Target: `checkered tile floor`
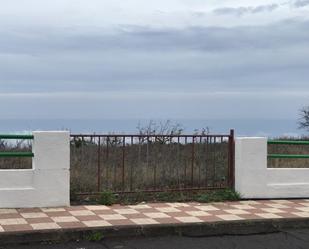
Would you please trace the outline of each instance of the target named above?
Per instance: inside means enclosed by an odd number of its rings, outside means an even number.
[[[221,221],[264,219],[297,218],[309,217],[309,199],[303,200],[276,200],[244,201],[206,204],[194,203],[152,203],[146,204],[125,206],[115,205],[110,207],[104,206],[76,206],[60,208],[42,208],[20,209],[0,209],[0,233],[10,232],[40,230],[82,228],[131,225],[169,224],[210,222]]]

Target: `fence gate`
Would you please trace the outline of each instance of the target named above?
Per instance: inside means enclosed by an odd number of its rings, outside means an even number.
[[[205,190],[225,188],[234,186],[234,131],[230,130],[230,134],[216,135],[207,134],[197,135],[151,135],[135,134],[131,135],[115,134],[100,135],[96,134],[71,134],[71,190],[76,194],[84,195],[97,194],[103,191],[110,191],[116,193],[151,192],[176,191],[186,191]]]

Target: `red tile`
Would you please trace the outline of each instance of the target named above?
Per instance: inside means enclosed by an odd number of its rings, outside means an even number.
[[[172,217],[184,217],[189,216],[187,213],[183,212],[170,212],[166,213],[166,214]]]
[[[99,216],[93,215],[89,216],[77,216],[76,218],[80,221],[85,221],[98,220],[102,220]]]
[[[27,224],[21,224],[19,225],[4,225],[2,226],[5,232],[10,232],[25,231],[30,231],[34,229],[29,225]]]
[[[65,210],[70,211],[74,211],[85,210],[89,210],[85,208],[87,207],[81,206],[69,206],[71,207],[66,207]]]
[[[45,217],[43,218],[25,218],[26,221],[30,224],[43,223],[47,223],[54,222],[51,218],[47,217],[45,219]]]
[[[58,217],[67,216],[71,216],[71,214],[67,211],[59,211],[55,212],[44,212],[50,217]]]
[[[0,219],[4,219],[15,218],[24,218],[18,213],[14,214],[0,214]]]
[[[170,207],[171,207],[171,206],[165,203],[150,203],[152,204],[147,204],[147,205],[152,207],[155,208]]]
[[[96,215],[109,214],[117,214],[117,212],[116,212],[112,209],[108,210],[93,210],[92,212],[96,214]]]
[[[108,220],[109,223],[116,226],[120,226],[122,225],[124,226],[129,225],[136,225],[135,223],[128,219],[124,220]]]
[[[214,222],[223,221],[222,219],[214,215],[210,215],[212,216],[207,216],[197,217],[200,219],[205,222]]]
[[[248,220],[263,219],[261,217],[254,214],[242,214],[240,215],[236,215],[238,216]]]
[[[129,219],[133,219],[144,218],[148,218],[150,217],[143,215],[145,214],[139,213],[135,214],[123,214],[121,215]]]
[[[184,212],[187,211],[201,211],[201,210],[194,207],[194,206],[191,206],[187,207],[180,207],[176,208]]]
[[[19,209],[15,209],[20,213],[29,213],[42,212],[40,208],[21,208]]]

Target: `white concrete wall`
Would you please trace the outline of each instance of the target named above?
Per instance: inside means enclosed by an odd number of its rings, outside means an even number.
[[[44,207],[70,206],[70,137],[69,132],[56,131],[54,132],[41,132],[33,132],[34,137],[33,144],[33,149],[34,155],[32,169],[22,170],[0,170],[0,208]]]
[[[292,168],[267,168],[267,138],[236,138],[235,143],[235,187],[238,192],[240,192],[243,198],[300,198],[302,197],[309,198],[309,168],[304,169]]]

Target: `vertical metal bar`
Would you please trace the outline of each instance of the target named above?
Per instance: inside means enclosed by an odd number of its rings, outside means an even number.
[[[200,189],[201,185],[201,160],[196,160],[198,161],[198,186]],[[200,151],[201,152],[202,141],[202,137],[200,137],[200,140],[198,144],[197,145],[197,153],[196,153],[198,156],[197,155],[198,159],[200,159],[201,155]]]
[[[208,165],[207,161],[208,155],[207,156],[208,150],[208,146],[209,138],[207,135],[205,142],[205,187],[208,187],[208,178],[207,180],[208,176],[207,174],[208,172]]]
[[[100,192],[101,192],[101,138],[99,135],[98,140],[98,163],[97,168],[98,166],[97,171],[97,191]]]
[[[235,151],[235,147],[234,136],[235,136],[233,128],[232,130],[231,128],[228,143],[228,148],[229,146],[228,153],[229,153],[228,160],[229,173],[228,178],[228,183],[230,188],[234,188],[235,182],[235,174],[234,169],[235,171],[235,164],[234,166],[235,161],[234,157]]]
[[[153,174],[154,190],[158,189],[157,188],[157,161],[159,161],[154,159],[154,170]],[[155,141],[154,148],[156,148],[156,147],[161,145],[159,145],[160,143],[157,144],[157,136],[155,136]],[[159,146],[158,148],[160,148]]]
[[[117,177],[118,179],[117,175],[118,167],[120,166],[118,161],[116,161],[116,164],[115,162],[113,169],[114,167],[114,172],[113,172],[114,174],[113,179],[114,177],[113,182],[113,189],[116,190],[117,182]],[[114,146],[114,153],[113,153],[114,155],[116,150],[117,152],[118,141],[118,137],[116,136],[112,137],[114,138],[114,142],[112,139],[111,147]],[[112,157],[115,158],[115,156]]]
[[[123,136],[122,151],[122,190],[125,191],[125,136]]]
[[[214,174],[213,178],[214,182],[213,186],[216,187],[217,187],[217,180],[216,182],[217,178],[216,180],[217,176],[217,170],[216,166],[217,168],[216,161],[216,137],[214,137],[213,142],[214,142],[213,145],[213,170]]]
[[[193,188],[194,180],[194,164],[195,160],[194,162],[195,156],[195,138],[193,135],[192,139],[191,158],[191,185]]]
[[[177,182],[178,188],[181,188],[180,181],[180,164],[181,166],[180,159],[180,138],[178,135],[177,140]]]
[[[130,169],[130,191],[132,191],[133,187],[133,164],[131,160]],[[134,142],[134,138],[135,137],[131,136],[131,153],[134,148],[133,147]]]
[[[186,187],[187,183],[187,165],[188,163],[187,158],[186,156],[184,171],[184,187]],[[184,150],[185,155],[187,156],[186,150],[187,148],[187,137],[185,137],[185,141]]]
[[[109,136],[106,136],[106,161],[105,165],[106,171],[105,175],[106,189],[108,189],[109,183],[109,161],[108,163],[109,155]]]

